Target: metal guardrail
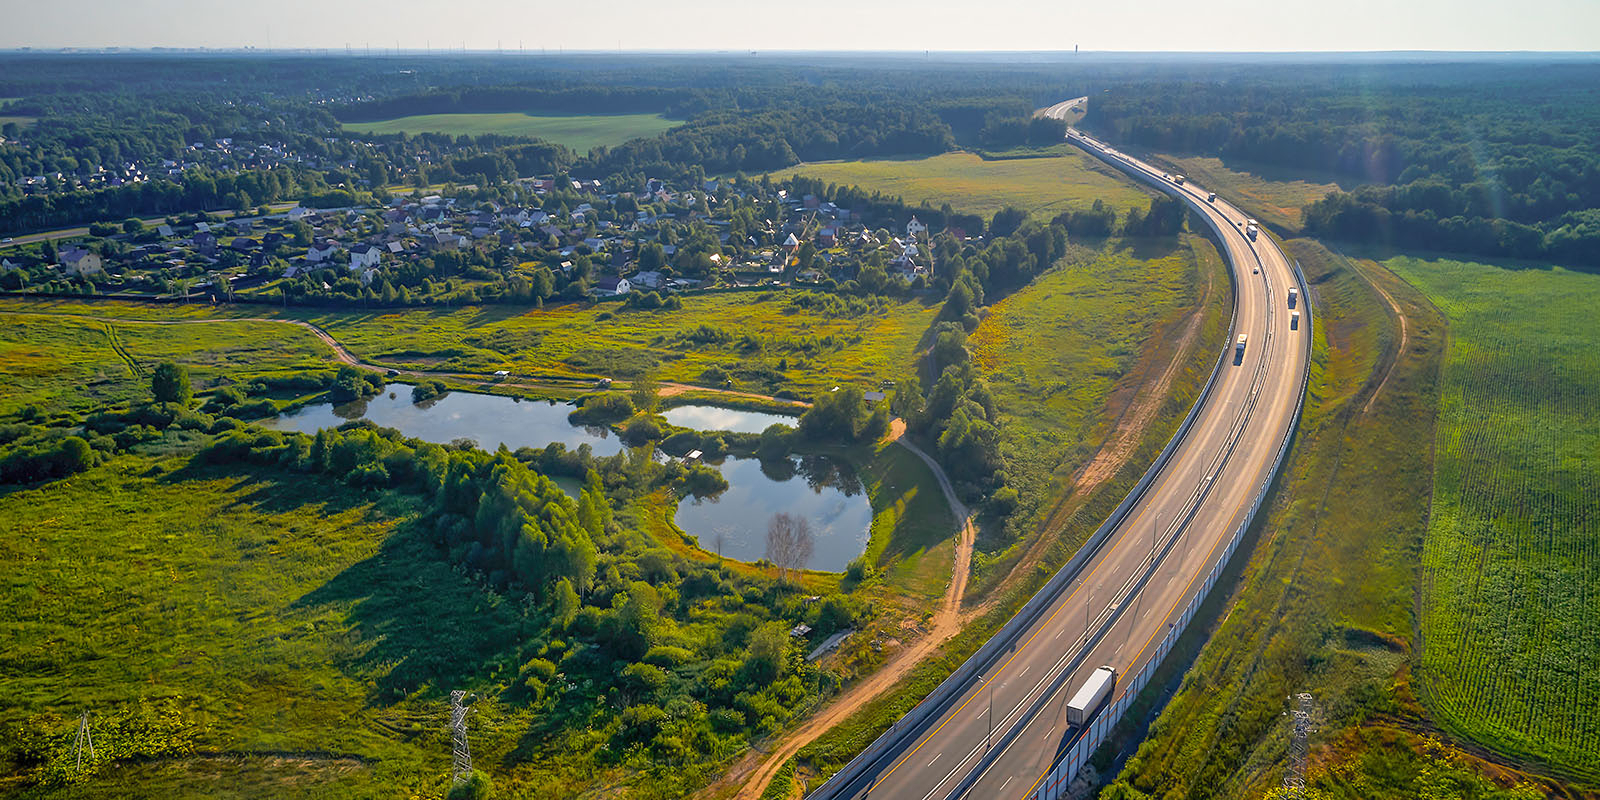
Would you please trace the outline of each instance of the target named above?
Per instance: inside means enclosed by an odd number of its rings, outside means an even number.
[[[1306,367],[1302,372],[1296,407],[1280,444],[1267,480],[1259,489],[1248,512],[1228,538],[1226,549],[1207,572],[1203,582],[1161,641],[1152,656],[1131,680],[1121,685],[1115,700],[1098,714],[1046,774],[1038,780],[1025,796],[1029,800],[1059,800],[1088,759],[1130,707],[1174,645],[1207,597],[1258,513],[1281,469],[1301,420],[1308,383],[1314,335],[1308,286],[1299,264],[1285,257],[1292,267],[1302,302]],[[1199,202],[1187,192],[1177,192],[1194,206]],[[1251,251],[1259,256],[1255,242],[1248,242]],[[1205,215],[1214,228],[1218,227],[1209,215]]]
[[[973,679],[985,672],[1060,595],[1139,501],[1185,439],[1200,411],[1206,404],[1225,365],[1236,333],[1238,304],[1238,285],[1237,280],[1230,282],[1234,300],[1226,343],[1203,389],[1178,429],[1132,490],[1071,559],[994,635],[924,699],[808,797],[817,800],[830,800],[875,766],[886,751],[920,735],[929,720],[935,718],[956,698],[967,689]],[[1220,240],[1223,234],[1220,226],[1208,215],[1202,214]]]

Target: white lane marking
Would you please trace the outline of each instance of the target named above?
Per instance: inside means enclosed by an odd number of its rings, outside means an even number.
[[[1020,678],[1026,675],[1031,668],[1031,664],[1027,667],[1023,667],[1025,668],[1019,673],[1017,677]]]
[[[1003,792],[1007,786],[1015,776],[1009,776],[1006,780],[1002,785],[1000,791]]]
[[[935,755],[933,759],[927,764],[930,768],[933,764],[933,763],[937,761],[940,756],[942,756],[942,752]]]

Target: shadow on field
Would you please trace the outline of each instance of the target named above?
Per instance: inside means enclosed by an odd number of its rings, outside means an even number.
[[[414,521],[401,525],[373,556],[355,564],[293,603],[294,608],[334,605],[348,608],[345,619],[362,644],[352,664],[370,673],[374,686],[368,703],[387,706],[421,690],[440,696],[455,688],[471,688],[502,668],[513,673],[520,662],[517,649],[523,622],[515,604],[485,589],[462,573],[451,568],[446,555],[434,543],[425,523]]]

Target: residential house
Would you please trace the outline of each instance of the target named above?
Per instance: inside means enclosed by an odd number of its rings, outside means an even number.
[[[70,246],[58,252],[59,263],[64,267],[67,274],[83,276],[103,271],[103,263],[99,254],[91,250],[74,246]]]
[[[216,237],[212,234],[206,231],[203,231],[195,233],[191,240],[196,248],[201,254],[209,257],[214,255],[216,251]]]
[[[373,245],[360,245],[350,250],[350,267],[351,271],[374,269],[379,266],[383,250]]]
[[[632,276],[628,279],[631,285],[653,290],[658,290],[664,287],[668,280],[658,271],[642,271]]]
[[[390,253],[394,255],[399,255],[403,253],[405,248],[403,242],[398,240],[387,242],[387,248]]]
[[[913,215],[906,225],[906,233],[908,237],[915,238],[927,232],[928,228],[924,223],[922,223]]]
[[[446,251],[458,250],[466,245],[467,241],[465,237],[446,230],[437,230],[429,241],[430,247],[435,250]]]
[[[170,225],[165,224],[157,225],[157,233],[164,239],[168,239],[172,238],[176,235]]]
[[[288,211],[286,215],[287,219],[291,221],[301,221],[314,212],[309,209],[299,206],[295,206]]]
[[[628,294],[632,289],[631,282],[626,278],[612,276],[599,279],[594,286],[595,293],[600,296],[616,296]]]
[[[822,247],[833,247],[837,244],[838,238],[838,229],[832,226],[823,228],[819,231],[817,243]]]
[[[337,248],[337,243],[332,241],[315,242],[309,247],[305,257],[308,263],[321,263],[331,260]]]

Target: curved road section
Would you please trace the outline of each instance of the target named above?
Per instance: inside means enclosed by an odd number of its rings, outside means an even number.
[[[1189,181],[1180,185],[1160,171],[1073,129],[1068,140],[1131,176],[1184,200],[1216,232],[1235,279],[1233,329],[1210,382],[1181,428],[1139,485],[1087,544],[998,634],[921,704],[811,796],[819,798],[1022,798],[1052,800],[1062,795],[1082,765],[1146,683],[1215,582],[1274,479],[1298,420],[1308,374],[1311,328],[1304,279],[1263,231],[1252,241],[1244,213]],[[1082,721],[1069,721],[1068,702],[1101,666],[1115,669],[1116,684]],[[1288,304],[1291,287],[1300,295],[1293,308]]]

